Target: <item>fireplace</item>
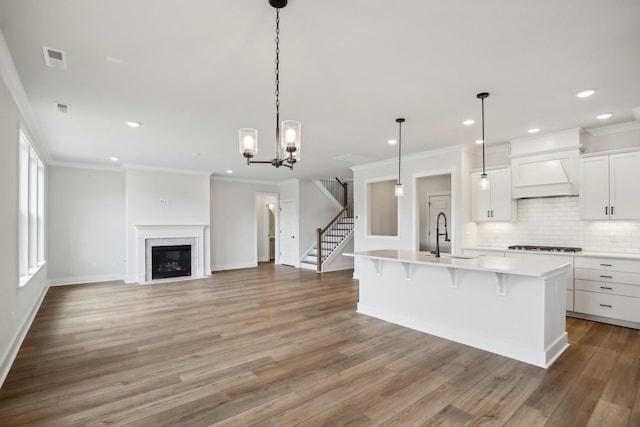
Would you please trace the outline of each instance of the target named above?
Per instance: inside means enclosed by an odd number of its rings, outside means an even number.
[[[173,278],[178,277],[191,276],[191,266],[192,262],[191,249],[191,245],[176,245],[166,246],[152,246],[151,251],[151,279]]]

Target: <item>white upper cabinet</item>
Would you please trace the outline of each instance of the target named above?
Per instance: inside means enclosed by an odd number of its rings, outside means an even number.
[[[640,182],[640,151],[634,151],[608,155],[589,157],[584,157],[581,161],[581,178],[580,209],[581,219],[588,220],[606,220],[610,219],[627,220],[633,220],[640,219],[640,192],[637,187]]]
[[[511,172],[510,168],[501,168],[503,169],[486,170],[488,183],[487,188],[481,188],[480,183],[481,172],[475,172],[471,174],[472,212],[472,217],[474,221],[482,222],[485,221],[516,221],[516,202],[511,199]]]

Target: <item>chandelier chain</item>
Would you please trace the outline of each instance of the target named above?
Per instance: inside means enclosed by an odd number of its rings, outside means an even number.
[[[280,101],[279,100],[279,56],[280,52],[279,43],[279,38],[280,30],[279,26],[280,20],[279,13],[279,9],[276,9],[276,36],[275,40],[276,44],[276,48],[275,71],[275,82],[276,90],[275,88],[276,102],[276,106],[277,114],[279,114]]]

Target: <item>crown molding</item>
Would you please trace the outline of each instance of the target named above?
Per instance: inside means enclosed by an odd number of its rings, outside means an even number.
[[[632,121],[608,126],[590,129],[585,131],[594,136],[598,136],[619,133],[632,131],[640,129],[640,121],[636,121]],[[638,120],[637,116],[640,115],[640,108],[638,108],[633,110],[635,115]]]
[[[62,161],[52,161],[46,164],[49,166],[60,167],[82,169],[97,170],[117,172],[124,173],[125,171],[122,167],[118,166],[111,166],[95,164],[87,163],[68,162]]]
[[[278,186],[280,183],[273,181],[257,180],[245,178],[240,178],[211,174],[211,180],[214,181],[231,182],[235,183],[250,184],[261,185]]]
[[[461,154],[466,152],[476,154],[477,150],[467,144],[463,145],[462,144],[435,149],[401,156],[403,162],[422,159],[445,154]],[[392,165],[397,165],[398,160],[396,157],[364,164],[351,166],[350,169],[354,171],[359,171],[394,164]]]
[[[191,175],[206,176],[212,176],[213,172],[193,170],[183,169],[152,166],[147,165],[135,164],[123,163],[122,166],[127,170],[133,170],[153,172],[161,172],[170,173]]]

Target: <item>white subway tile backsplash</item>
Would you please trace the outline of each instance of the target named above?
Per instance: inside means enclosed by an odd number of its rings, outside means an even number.
[[[597,251],[631,253],[640,253],[640,221],[581,221],[579,217],[579,202],[578,197],[558,197],[554,198],[524,199],[518,200],[518,223],[478,223],[477,228],[478,246],[506,246],[518,244],[528,244],[558,246],[575,246],[580,247],[585,251]]]

